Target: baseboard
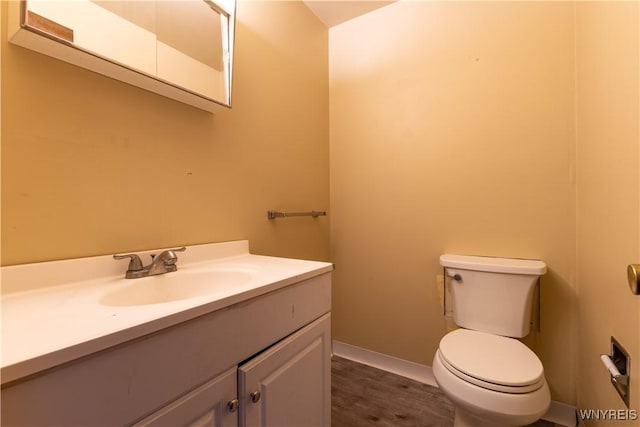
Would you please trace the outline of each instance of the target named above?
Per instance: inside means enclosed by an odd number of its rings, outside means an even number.
[[[334,355],[370,366],[426,384],[437,387],[433,372],[431,367],[380,353],[334,340],[332,343]],[[552,401],[548,411],[542,419],[553,423],[559,426],[576,427],[576,408],[572,406],[560,402]]]
[[[578,420],[576,407],[556,401],[552,401],[549,409],[542,419],[546,421],[552,422],[557,426],[575,427],[579,425]]]
[[[437,386],[432,370],[430,366],[423,365],[373,351],[334,340],[333,343],[333,354],[351,360],[405,377],[433,386]]]

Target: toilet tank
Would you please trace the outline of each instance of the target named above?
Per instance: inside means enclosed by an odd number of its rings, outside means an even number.
[[[445,269],[453,302],[452,306],[454,321],[459,327],[505,336],[519,338],[526,336],[530,331],[532,306],[535,287],[539,277],[547,272],[545,262],[536,260],[445,254],[440,256],[440,263]]]

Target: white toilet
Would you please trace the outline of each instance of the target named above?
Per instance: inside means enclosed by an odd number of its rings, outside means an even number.
[[[461,328],[449,333],[442,338],[433,362],[433,371],[435,379],[443,393],[455,404],[455,427],[508,427],[523,426],[534,422],[545,414],[550,404],[550,394],[541,362],[532,351],[517,339],[526,336],[530,330],[532,304],[535,287],[539,277],[546,273],[546,266],[542,261],[531,260],[453,255],[445,254],[440,257],[440,262],[449,278],[454,321]]]

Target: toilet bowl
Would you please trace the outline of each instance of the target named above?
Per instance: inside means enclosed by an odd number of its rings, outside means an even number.
[[[539,279],[546,271],[546,266],[542,261],[536,260],[456,255],[445,254],[440,257],[440,264],[445,268],[452,299],[451,305],[454,322],[461,328],[445,335],[441,340],[432,365],[436,382],[445,395],[453,402],[455,409],[454,427],[514,427],[527,425],[537,420],[546,413],[550,404],[550,395],[542,364],[536,355],[518,339],[529,334],[531,323],[531,311],[534,291]]]
[[[454,427],[508,427],[523,426],[536,421],[547,411],[550,403],[550,394],[543,372],[541,363],[534,353],[518,340],[464,329],[459,329],[446,335],[442,340],[433,362],[433,370],[436,381],[441,390],[454,404],[456,411]]]

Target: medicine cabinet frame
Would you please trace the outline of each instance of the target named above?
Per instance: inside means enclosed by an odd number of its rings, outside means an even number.
[[[235,36],[236,0],[222,0],[218,1],[202,0],[222,16],[227,16],[227,25],[223,30],[222,63],[223,61],[226,95],[226,99],[218,100],[184,87],[179,84],[128,66],[120,62],[78,46],[66,39],[64,32],[58,33],[56,29],[50,30],[42,30],[48,25],[46,18],[44,24],[38,23],[34,26],[28,22],[27,16],[28,0],[8,1],[8,39],[12,43],[80,67],[201,109],[210,112],[216,112],[231,107],[234,42]]]

